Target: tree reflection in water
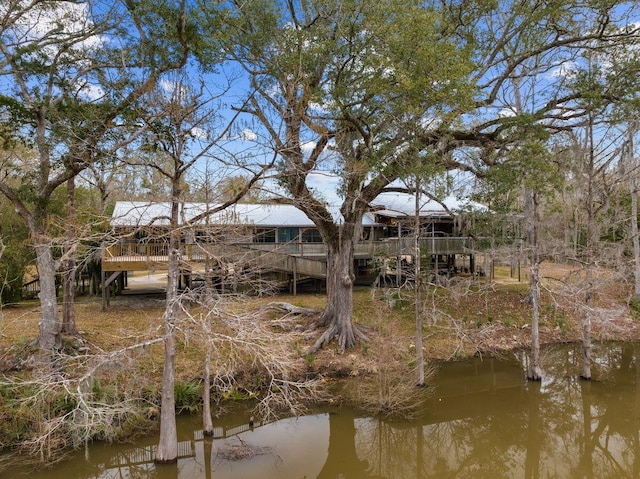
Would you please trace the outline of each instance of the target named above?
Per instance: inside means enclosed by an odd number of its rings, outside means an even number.
[[[11,477],[59,479],[103,479],[117,477],[170,479],[249,478],[274,479],[278,478],[339,479],[471,478],[522,477],[527,479],[576,477],[583,478],[640,478],[640,348],[632,344],[607,344],[594,349],[593,382],[579,380],[579,346],[564,346],[545,350],[541,360],[544,372],[543,382],[527,382],[521,356],[506,360],[488,359],[442,365],[437,381],[438,386],[420,418],[411,422],[368,417],[345,408],[296,419],[288,419],[249,430],[238,426],[243,420],[241,415],[224,417],[219,429],[227,432],[215,439],[205,438],[195,429],[200,419],[183,419],[182,440],[184,454],[175,466],[155,466],[152,461],[153,437],[143,440],[141,446],[90,446],[86,453],[50,469],[21,475],[14,469]],[[219,448],[230,441],[244,441],[257,447],[271,447],[270,453],[233,462],[218,456]]]
[[[532,478],[596,477],[600,478],[639,477],[640,463],[640,349],[634,344],[610,344],[597,347],[594,380],[589,382],[578,379],[579,351],[570,345],[547,350],[543,359],[546,379],[540,383],[524,381],[523,366],[513,362],[513,369],[505,368],[504,363],[493,360],[476,361],[462,365],[445,365],[439,376],[446,376],[444,391],[438,391],[423,417],[409,426],[391,421],[364,419],[358,422],[358,454],[372,465],[372,470],[387,478],[413,477],[424,478],[472,478],[519,477]]]

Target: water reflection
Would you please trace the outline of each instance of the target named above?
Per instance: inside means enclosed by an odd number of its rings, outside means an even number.
[[[215,438],[204,438],[197,426],[197,419],[181,418],[180,460],[173,466],[155,466],[153,462],[155,437],[132,446],[91,446],[86,452],[50,470],[28,474],[31,479],[79,478],[94,479],[129,478],[295,478],[324,479],[347,478],[475,478],[517,477],[532,478],[640,478],[640,348],[631,344],[616,344],[597,348],[592,382],[578,380],[579,350],[570,345],[546,350],[542,358],[543,382],[529,383],[525,380],[524,354],[505,360],[488,359],[445,365],[439,371],[437,388],[420,419],[410,422],[392,421],[364,416],[349,410],[323,411],[313,415],[249,427],[244,413],[229,415],[219,423]],[[243,446],[251,446],[259,454],[232,461],[223,451]],[[23,477],[14,471],[14,477]]]

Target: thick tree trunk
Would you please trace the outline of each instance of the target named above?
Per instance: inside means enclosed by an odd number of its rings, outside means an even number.
[[[338,348],[341,352],[347,349],[354,347],[358,338],[365,340],[365,336],[352,323],[353,305],[353,283],[355,278],[353,270],[353,252],[354,248],[353,235],[345,235],[347,238],[341,238],[338,242],[328,244],[327,263],[327,306],[320,319],[320,324],[328,328],[316,342],[310,352],[315,352],[334,339],[338,341]]]
[[[174,198],[172,205],[171,227],[169,243],[168,274],[165,313],[164,363],[161,396],[161,418],[159,442],[155,458],[157,463],[169,463],[177,461],[178,451],[177,433],[175,411],[175,357],[176,353],[175,336],[175,325],[179,312],[178,284],[179,276],[179,251],[180,233],[177,227],[178,223],[178,201]]]
[[[211,389],[211,346],[207,345],[205,361],[204,381],[203,388],[203,432],[205,436],[213,436],[213,426],[211,410],[210,387]],[[205,334],[209,332],[206,330]]]
[[[68,334],[77,334],[75,308],[75,279],[76,267],[75,254],[73,246],[76,240],[75,217],[75,178],[73,177],[67,181],[67,225],[65,243],[65,253],[67,257],[63,265],[63,311],[62,332]]]
[[[529,296],[531,300],[532,308],[531,341],[531,349],[529,357],[529,365],[527,375],[528,380],[541,381],[540,354],[539,328],[540,292],[540,262],[538,249],[537,234],[538,213],[536,193],[532,189],[528,188],[525,193],[526,197],[527,233],[530,251],[530,272],[531,272]]]
[[[167,324],[165,334],[164,363],[161,398],[161,411],[160,434],[159,442],[155,458],[155,462],[162,463],[167,463],[176,462],[178,453],[177,448],[177,430],[175,412],[175,396],[174,392],[175,374],[175,334],[173,325]]]
[[[415,280],[415,309],[416,331],[416,350],[417,386],[425,386],[425,375],[423,345],[423,324],[422,297],[421,293],[422,287],[421,257],[420,242],[420,181],[416,175],[415,209],[414,220],[414,250]]]
[[[40,286],[40,291],[39,296],[41,308],[41,316],[39,326],[39,346],[41,351],[45,351],[52,352],[60,348],[61,344],[60,330],[60,326],[58,318],[58,311],[55,280],[57,268],[52,253],[51,246],[46,237],[40,235],[36,235],[36,250],[38,271]]]
[[[595,249],[599,239],[595,223],[596,217],[596,208],[594,204],[595,197],[594,188],[597,172],[595,161],[594,145],[593,122],[592,116],[590,112],[588,127],[589,154],[588,161],[588,180],[586,202],[587,206],[586,243],[585,247],[586,253],[585,264],[585,278],[586,286],[585,291],[584,314],[582,322],[582,348],[581,379],[591,380],[591,370],[590,363],[592,348],[591,336],[592,324],[592,303],[594,291],[593,272],[595,253]]]
[[[628,135],[627,146],[628,165],[630,175],[629,186],[631,198],[631,234],[633,247],[634,269],[634,290],[633,301],[640,301],[640,240],[638,228],[638,204],[636,180],[637,170],[637,166],[634,160],[634,143],[633,138],[636,127],[635,124],[628,126],[627,135]]]
[[[177,261],[170,259],[169,264],[165,317],[164,360],[161,399],[161,413],[160,436],[155,461],[162,463],[175,462],[177,458],[177,433],[175,413],[175,398],[174,394],[175,378],[175,323],[177,295],[178,266]],[[170,248],[170,258],[177,258],[177,248]]]

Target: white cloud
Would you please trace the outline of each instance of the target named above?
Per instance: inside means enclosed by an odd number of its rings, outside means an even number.
[[[193,127],[190,132],[193,137],[195,138],[202,139],[207,139],[208,137],[208,133],[205,129],[197,127]]]
[[[317,143],[312,141],[308,141],[301,144],[301,150],[305,153],[311,153],[315,147]]]
[[[309,110],[314,113],[320,115],[324,115],[328,114],[331,110],[331,106],[334,104],[333,99],[325,103],[311,102],[309,104]]]
[[[309,173],[308,178],[307,176],[308,181],[316,186],[336,186],[340,181],[340,177],[333,173],[326,171],[317,170]]]
[[[78,89],[78,93],[87,100],[94,101],[104,97],[105,93],[101,87],[97,85],[93,85],[88,83],[83,83]]]
[[[502,108],[498,113],[498,117],[503,118],[513,117],[516,116],[516,112],[510,107],[505,107],[507,108]]]
[[[176,82],[165,79],[161,79],[158,83],[158,86],[165,92],[169,93],[173,93],[176,89]]]
[[[161,90],[165,92],[172,100],[179,101],[182,99],[188,98],[189,94],[189,88],[181,82],[173,80],[161,79],[158,84]]]
[[[241,139],[245,141],[255,141],[257,138],[257,134],[253,131],[249,129],[243,129],[240,135],[240,139]]]
[[[552,78],[573,78],[576,74],[578,70],[578,64],[574,61],[566,61],[561,64],[550,72],[548,76]]]
[[[47,44],[39,50],[47,57],[53,59],[59,52],[60,47],[64,43],[66,48],[72,43],[71,49],[76,51],[97,49],[106,41],[101,36],[88,34],[93,27],[93,23],[89,17],[89,8],[87,4],[66,2],[56,2],[53,8],[51,2],[44,2],[22,12],[16,12],[19,16],[11,28],[7,28],[4,33],[14,46],[23,46],[45,40]],[[0,16],[4,17],[8,14],[7,10],[8,6],[2,5],[0,9]],[[86,38],[82,39],[83,32],[87,32]]]
[[[337,192],[339,188],[341,181],[340,177],[328,171],[314,171],[309,174],[306,181],[309,188],[313,190],[319,197],[326,201],[329,205],[334,206],[339,205],[341,202]]]

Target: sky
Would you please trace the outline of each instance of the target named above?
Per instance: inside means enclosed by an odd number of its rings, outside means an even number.
[[[57,22],[64,22],[64,34],[72,34],[91,24],[88,18],[89,10],[85,4],[62,3],[63,9],[34,12],[26,16],[14,31],[15,37],[24,43],[34,40],[52,32]],[[253,155],[267,159],[271,152],[264,146],[261,133],[245,118],[245,123],[230,131],[225,137],[223,143],[224,149],[217,150],[218,154]],[[320,192],[331,206],[342,203],[337,193],[340,179],[331,172],[332,161],[326,161],[326,170],[312,173],[309,177],[309,186]],[[220,112],[223,118],[230,118],[234,113],[231,105],[238,105],[239,93],[246,89],[246,80],[240,78],[235,86],[219,98],[220,104]],[[544,73],[547,82],[563,81],[572,76],[576,62],[568,61]],[[210,90],[215,91],[217,85],[222,87],[227,78],[221,74],[204,74],[194,67],[188,71],[196,81],[204,80]],[[80,78],[77,83],[79,95],[89,100],[97,100],[104,93],[98,86],[82,82]],[[76,48],[81,49],[85,48],[92,49],[99,48],[110,40],[104,37],[96,36],[77,44]],[[203,127],[193,128],[194,148],[211,138]],[[498,114],[502,116],[514,115],[513,107],[504,103]],[[456,182],[469,190],[469,186],[464,184],[470,182],[468,175],[457,175]],[[163,79],[161,87],[169,93],[175,86],[169,79]],[[8,88],[8,77],[0,77],[0,86]],[[52,56],[57,53],[54,46],[48,46],[45,51]],[[622,20],[627,10],[621,7],[617,13]],[[307,143],[304,149],[310,151],[315,144]],[[0,5],[0,15],[5,13],[6,6]],[[633,24],[638,18],[625,19]],[[606,59],[601,62],[606,66]],[[201,170],[205,165],[199,164]],[[506,93],[505,100],[510,97]],[[637,11],[632,14],[637,16]],[[230,170],[229,174],[235,174]]]

